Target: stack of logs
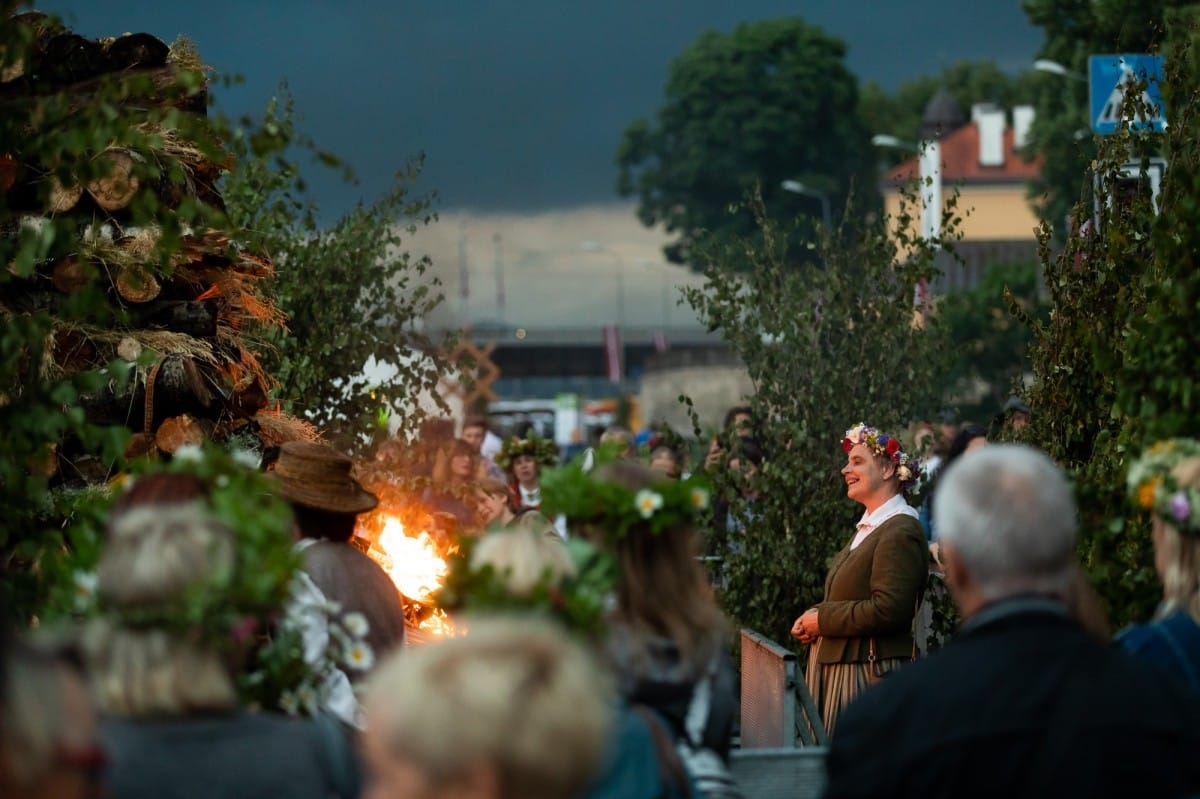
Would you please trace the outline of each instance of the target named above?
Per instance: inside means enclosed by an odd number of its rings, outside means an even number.
[[[31,277],[0,280],[0,317],[49,311],[56,320],[42,371],[50,379],[104,366],[118,357],[136,365],[128,382],[117,381],[81,401],[86,417],[95,424],[125,424],[135,432],[129,455],[171,453],[187,443],[251,436],[266,450],[287,440],[316,437],[312,426],[267,409],[271,381],[245,340],[244,330],[254,325],[282,325],[283,317],[260,287],[273,270],[269,259],[247,251],[216,230],[185,230],[179,245],[160,255],[158,227],[132,225],[131,204],[150,191],[161,208],[176,208],[187,197],[224,210],[216,182],[227,167],[172,130],[155,130],[154,152],[112,147],[92,155],[105,166],[90,171],[102,177],[71,182],[60,180],[61,165],[40,163],[20,152],[0,154],[0,193],[10,221],[0,235],[17,236],[22,228],[39,228],[48,218],[69,219],[79,233],[70,253],[39,265]],[[36,43],[31,57],[0,71],[0,104],[54,97],[82,105],[101,82],[115,78],[139,88],[127,94],[125,110],[175,108],[201,119],[207,114],[207,93],[204,81],[181,81],[181,74],[202,75],[194,54],[187,46],[170,46],[144,32],[93,41],[56,26],[44,15],[29,12],[7,22],[29,26]],[[65,481],[101,479],[109,466],[62,441],[49,466]],[[91,323],[57,315],[72,294],[98,286],[103,290],[117,322]],[[139,179],[137,165],[147,159],[179,166],[172,181]]]

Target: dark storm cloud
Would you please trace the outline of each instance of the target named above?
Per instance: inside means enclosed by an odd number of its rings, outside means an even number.
[[[62,14],[84,35],[98,36],[142,29],[169,40],[182,33],[195,41],[204,60],[223,73],[243,75],[243,86],[215,89],[219,109],[231,115],[258,112],[284,79],[296,97],[302,128],[322,147],[345,157],[361,175],[360,187],[343,187],[330,174],[309,173],[324,209],[343,210],[360,197],[376,197],[406,158],[422,151],[428,157],[422,186],[438,190],[442,207],[530,210],[615,200],[613,159],[622,130],[635,118],[652,114],[659,103],[669,62],[704,30],[730,31],[739,21],[798,15],[848,43],[848,66],[862,78],[888,88],[966,58],[990,58],[1008,70],[1023,68],[1033,57],[1042,37],[1025,19],[1016,0],[995,0],[966,4],[958,0],[868,0],[781,2],[774,0],[610,0],[606,3],[578,4],[549,0],[399,3],[380,0],[333,2],[256,2],[248,0],[51,0],[40,8]]]

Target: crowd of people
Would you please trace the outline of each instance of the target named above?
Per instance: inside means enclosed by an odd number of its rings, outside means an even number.
[[[7,797],[354,797],[537,798],[740,797],[731,762],[736,741],[739,676],[730,656],[732,630],[705,562],[706,530],[727,532],[725,557],[737,557],[737,534],[757,521],[760,473],[770,462],[750,407],[733,408],[694,468],[685,450],[614,427],[583,456],[561,465],[554,443],[531,432],[491,443],[487,420],[473,417],[427,446],[421,496],[432,512],[452,518],[464,549],[450,576],[457,634],[435,641],[411,642],[396,584],[355,542],[356,526],[378,503],[347,456],[322,443],[291,442],[265,467],[200,449],[124,482],[109,502],[92,603],[73,629],[0,632],[0,795]],[[1163,600],[1156,617],[1111,638],[1075,555],[1079,515],[1067,474],[1037,449],[997,441],[997,431],[944,418],[897,435],[859,422],[841,436],[843,493],[863,514],[828,566],[821,602],[796,609],[791,634],[807,653],[805,680],[827,737],[827,796],[1200,796],[1200,517],[1200,442],[1180,439],[1157,443],[1129,465],[1130,498],[1150,515]],[[932,574],[943,583],[962,617],[961,629],[938,651],[922,658],[920,614]],[[710,476],[718,471],[736,487],[736,502],[710,492]],[[1027,421],[1029,409],[1010,402],[1003,424]]]

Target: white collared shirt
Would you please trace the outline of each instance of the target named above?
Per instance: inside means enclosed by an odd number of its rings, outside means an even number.
[[[874,512],[868,512],[863,515],[857,524],[857,532],[850,546],[851,551],[856,548],[879,526],[888,520],[899,515],[907,515],[915,519],[919,519],[919,512],[910,506],[902,494],[897,494],[878,507]]]

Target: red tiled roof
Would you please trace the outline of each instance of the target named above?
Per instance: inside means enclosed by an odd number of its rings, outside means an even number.
[[[1024,182],[1038,176],[1040,169],[1041,157],[1029,162],[1014,150],[1014,128],[1006,128],[1003,135],[1004,164],[1000,166],[981,166],[979,162],[979,132],[976,123],[969,123],[941,139],[942,180],[944,184],[958,183],[975,184]],[[905,182],[918,174],[918,157],[913,157],[887,171],[883,178],[883,185],[893,186]]]

